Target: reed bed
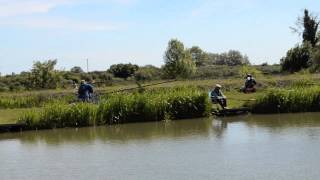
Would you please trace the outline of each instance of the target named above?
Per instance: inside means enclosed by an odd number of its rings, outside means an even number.
[[[56,102],[70,103],[75,101],[76,99],[74,95],[72,94],[56,94],[42,93],[38,93],[40,94],[36,94],[16,95],[11,95],[1,96],[0,99],[0,109],[6,109],[23,108],[43,107],[45,104]]]
[[[256,102],[252,105],[252,109],[253,113],[284,113],[307,112],[316,112],[320,111],[320,87],[315,86],[313,87],[298,87],[290,89],[272,89],[268,91],[265,95],[259,97]]]
[[[136,122],[159,121],[167,119],[173,120],[191,118],[204,117],[209,115],[211,105],[209,101],[207,93],[196,88],[188,87],[183,87],[181,88],[175,88],[158,91],[157,92],[153,91],[142,93],[120,93],[111,95],[97,104],[81,103],[68,104],[64,103],[53,103],[46,105],[41,111],[30,111],[22,116],[19,121],[21,123],[25,123],[29,129],[47,129],[69,127],[79,127],[100,125],[111,124],[115,124]]]

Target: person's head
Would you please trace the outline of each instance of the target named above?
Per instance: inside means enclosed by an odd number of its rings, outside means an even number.
[[[219,89],[219,90],[223,87],[219,84],[216,84],[215,87],[215,89]]]
[[[81,84],[85,84],[87,82],[85,80],[81,80]]]

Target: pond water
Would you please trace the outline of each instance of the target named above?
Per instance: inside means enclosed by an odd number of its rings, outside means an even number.
[[[237,180],[260,179],[300,179],[318,179],[320,175],[320,113],[315,113],[300,114],[245,116],[215,119],[211,118],[168,122],[129,124],[104,127],[42,131],[0,134],[0,179],[134,179],[233,179]]]

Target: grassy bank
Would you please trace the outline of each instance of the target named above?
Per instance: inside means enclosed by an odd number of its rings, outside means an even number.
[[[17,108],[23,108],[42,107],[46,104],[51,103],[55,101],[67,103],[71,103],[76,101],[76,97],[73,90],[47,90],[43,91],[36,91],[13,93],[0,93],[0,109]],[[223,90],[228,97],[230,97],[231,107],[240,106],[244,103],[239,102],[247,99],[242,97],[247,97],[250,99],[256,98],[256,94],[250,96],[244,96],[238,92],[244,83],[244,79],[237,77],[233,77],[226,79],[181,80],[168,83],[160,83],[162,81],[147,82],[143,84],[149,86],[144,89],[147,91],[151,91],[164,90],[168,88],[171,88],[187,86],[194,86],[205,91],[211,90],[216,83],[223,85]],[[258,85],[258,92],[260,93],[270,88],[287,88],[303,86],[305,87],[309,87],[319,83],[320,77],[318,74],[296,74],[292,75],[282,75],[266,76],[262,75],[257,77]],[[126,84],[119,84],[108,87],[107,88],[95,89],[103,100],[113,92],[124,90],[124,92],[135,92],[134,88],[138,86],[133,82]],[[150,86],[147,85],[159,83],[161,84]],[[239,101],[234,101],[231,99],[240,99]],[[130,89],[132,90],[125,90]]]
[[[259,97],[256,102],[252,105],[252,109],[253,113],[283,113],[306,112],[316,112],[320,111],[320,88],[318,85],[313,87],[298,87],[290,89],[272,89],[266,92],[264,95]]]
[[[80,127],[96,125],[112,124],[136,122],[157,121],[168,119],[174,120],[179,119],[194,118],[208,116],[210,111],[211,105],[209,101],[207,93],[199,90],[196,88],[186,88],[176,88],[158,91],[157,92],[151,91],[142,94],[136,93],[124,93],[114,94],[103,100],[98,105],[92,104],[80,103],[68,105],[69,104],[55,103],[47,105],[40,111],[34,111],[32,110],[25,114],[20,118],[19,122],[26,123],[29,129],[45,129],[69,127]]]
[[[0,98],[0,109],[4,109],[25,108],[43,107],[45,104],[56,102],[71,103],[75,101],[76,101],[75,95],[74,95],[70,93],[49,93],[45,92],[38,93],[40,92],[31,93],[33,92],[29,92],[27,93],[15,94],[11,94],[1,95]]]

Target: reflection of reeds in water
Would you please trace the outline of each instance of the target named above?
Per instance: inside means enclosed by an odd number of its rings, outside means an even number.
[[[120,93],[109,96],[106,100],[102,100],[98,105],[93,104],[81,103],[70,105],[63,103],[54,103],[47,105],[40,111],[30,111],[20,118],[20,122],[27,124],[28,128],[33,129],[61,128],[64,127],[80,127],[96,125],[111,124],[134,122],[159,121],[169,118],[173,120],[180,119],[203,117],[209,115],[210,105],[207,94],[195,88],[190,87],[188,88],[184,87],[157,91],[152,91],[141,94],[137,93]]]
[[[264,95],[259,98],[252,106],[253,112],[256,113],[279,113],[302,112],[315,112],[320,111],[320,87],[297,87],[290,89],[273,89],[269,91]]]

